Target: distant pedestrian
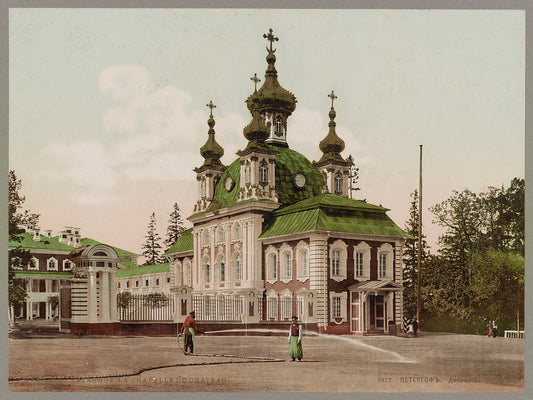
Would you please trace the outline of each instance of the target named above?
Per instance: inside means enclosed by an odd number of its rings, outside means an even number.
[[[493,337],[497,337],[497,325],[495,321],[493,321]]]
[[[290,328],[289,334],[289,338],[290,352],[291,361],[295,361],[296,357],[300,362],[303,356],[302,341],[302,329],[297,321],[298,317],[294,316],[292,318],[292,324]]]
[[[417,336],[418,326],[418,322],[416,317],[413,317],[412,322],[413,332],[415,337]]]
[[[488,337],[494,337],[494,325],[492,320],[489,320],[488,329],[489,329],[488,332]]]
[[[182,332],[184,336],[184,352],[187,356],[189,354],[188,349],[190,349],[190,354],[193,354],[194,349],[195,345],[195,335],[197,331],[195,320],[195,313],[193,310],[186,318],[183,324]]]

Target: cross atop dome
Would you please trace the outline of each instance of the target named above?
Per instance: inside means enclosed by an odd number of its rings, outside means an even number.
[[[216,104],[215,106],[211,100],[210,100],[209,104],[206,104],[206,106],[210,108],[210,118],[213,118],[212,112],[213,108],[216,108]]]
[[[332,103],[331,108],[333,108],[333,104],[334,100],[338,98],[334,93],[333,89],[332,92],[327,96],[331,98]]]
[[[268,51],[272,53],[276,51],[276,50],[272,48],[272,45],[274,41],[278,41],[279,39],[279,38],[274,36],[273,34],[273,30],[270,28],[268,34],[264,34],[263,37],[270,41],[270,49],[267,48]]]

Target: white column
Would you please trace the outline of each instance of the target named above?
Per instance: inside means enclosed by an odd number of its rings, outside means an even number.
[[[32,318],[32,306],[30,301],[26,301],[26,320],[31,320]]]
[[[114,268],[113,270],[109,272],[109,277],[110,281],[112,284],[109,291],[110,314],[110,319],[113,323],[118,321],[117,298],[116,285],[114,287],[113,285],[116,281],[116,271]]]
[[[242,230],[242,238],[243,242],[242,251],[242,258],[244,265],[244,269],[243,273],[245,282],[246,281],[248,281],[248,277],[249,275],[248,270],[249,266],[248,251],[248,222],[243,221],[241,224]]]
[[[88,275],[89,273],[88,286],[88,308],[87,312],[88,318],[88,322],[97,322],[97,297],[96,276],[96,272],[89,270]]]
[[[102,271],[102,283],[101,287],[102,289],[100,295],[100,304],[101,308],[100,319],[105,322],[109,321],[110,317],[110,295],[109,272],[105,271]]]

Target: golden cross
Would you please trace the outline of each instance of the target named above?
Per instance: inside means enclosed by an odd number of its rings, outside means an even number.
[[[261,81],[262,80],[258,78],[255,72],[254,75],[254,76],[250,78],[253,82],[254,80],[255,86],[255,91],[257,91],[257,83]]]
[[[330,97],[332,101],[332,106],[331,106],[333,109],[333,105],[334,99],[338,98],[334,93],[333,89],[331,93],[331,94],[328,95],[328,97]]]
[[[216,104],[215,106],[211,100],[209,104],[206,104],[206,106],[210,108],[210,115],[211,119],[213,117],[212,113],[212,109],[217,107],[216,106]]]
[[[270,41],[270,52],[274,51],[273,50],[272,47],[272,43],[273,41],[277,41],[280,39],[273,35],[273,31],[270,27],[269,32],[269,34],[264,34],[263,37]]]

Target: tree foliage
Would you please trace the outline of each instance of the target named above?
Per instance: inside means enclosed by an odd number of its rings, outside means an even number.
[[[508,188],[503,187],[499,188],[491,187],[485,192],[477,194],[469,190],[460,192],[454,191],[450,198],[431,208],[437,224],[447,229],[439,239],[441,247],[439,256],[430,256],[424,263],[422,287],[423,317],[426,321],[426,327],[433,324],[435,329],[442,329],[480,333],[485,331],[487,320],[496,320],[500,329],[516,329],[516,315],[524,313],[524,199],[525,183],[523,179],[514,178]]]
[[[405,230],[411,237],[407,239],[403,253],[403,287],[404,285],[403,300],[404,310],[411,315],[415,314],[416,310],[416,291],[418,259],[419,238],[419,200],[418,191],[414,190],[411,194],[411,204],[409,213],[409,217],[405,224]],[[425,237],[422,233],[421,250],[421,261],[424,263],[428,256],[429,249]]]
[[[173,210],[170,215],[168,228],[167,229],[167,237],[165,241],[165,251],[169,249],[175,244],[179,237],[179,233],[185,229],[183,224],[183,220],[181,216],[181,212],[179,207],[177,203],[174,203]]]
[[[164,258],[161,253],[162,253],[162,247],[160,243],[161,239],[159,235],[156,230],[156,218],[155,213],[151,213],[150,220],[148,226],[148,231],[145,237],[145,242],[142,246],[143,252],[143,256],[145,257],[145,261],[144,265],[151,265],[158,264],[164,262]]]
[[[25,198],[21,193],[22,187],[22,181],[18,178],[13,170],[9,170],[8,187],[8,230],[10,243],[19,243],[23,240],[21,234],[25,232],[24,225],[30,223],[36,226],[40,216],[27,210],[21,211]],[[9,260],[8,267],[9,306],[17,306],[23,304],[27,296],[24,283],[15,281],[14,278],[16,269],[21,267],[22,263],[27,257],[28,252],[20,246],[10,247],[8,253]]]

